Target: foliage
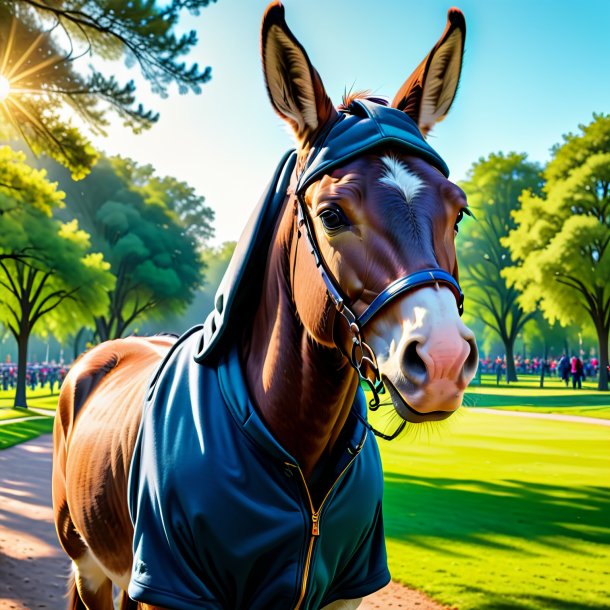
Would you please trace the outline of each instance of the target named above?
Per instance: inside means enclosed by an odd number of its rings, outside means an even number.
[[[554,148],[553,158],[544,172],[546,183],[543,195],[524,194],[521,209],[513,214],[516,226],[505,242],[517,263],[504,273],[512,285],[523,292],[520,301],[525,308],[532,310],[538,305],[551,322],[558,321],[562,324],[581,323],[589,318],[595,328],[598,336],[601,369],[600,388],[607,389],[608,338],[610,329],[610,115],[594,115],[594,121],[586,126],[580,126],[581,134],[564,136],[565,144]]]
[[[35,153],[46,152],[70,168],[75,177],[82,177],[97,157],[84,135],[67,117],[66,110],[76,115],[92,132],[104,133],[110,111],[117,114],[126,126],[137,131],[150,126],[159,116],[137,102],[135,81],[121,83],[112,72],[112,64],[123,59],[130,68],[136,67],[150,84],[153,92],[165,97],[171,84],[176,82],[180,93],[199,92],[212,75],[209,67],[201,69],[195,64],[188,66],[181,59],[197,44],[194,30],[177,36],[176,29],[184,12],[196,13],[212,0],[64,0],[0,0],[0,72],[11,84],[11,93],[0,105],[0,112],[8,122],[13,135],[21,136]]]
[[[131,160],[118,157],[101,160],[84,180],[74,184],[57,166],[51,170],[68,193],[67,213],[76,217],[84,228],[90,233],[94,248],[101,251],[110,264],[116,283],[109,292],[110,308],[104,313],[95,315],[97,341],[121,337],[135,324],[151,318],[160,318],[169,314],[178,315],[183,312],[203,280],[204,265],[195,238],[186,223],[187,214],[191,203],[203,208],[203,199],[196,196],[189,186],[172,178],[158,178],[150,166],[140,166]],[[199,222],[199,236],[212,234],[211,220],[214,214],[209,208],[205,208]]]
[[[207,270],[206,274],[207,280],[204,292],[208,300],[203,304],[206,311],[210,311],[214,306],[214,300],[216,292],[228,266],[235,250],[237,243],[233,241],[227,241],[218,246],[206,248],[203,252],[203,258],[206,264]]]
[[[5,324],[17,340],[24,323],[31,331],[44,315],[46,325],[38,332],[43,336],[50,332],[60,339],[79,327],[90,317],[91,313],[104,311],[108,304],[103,288],[109,288],[113,282],[108,270],[109,265],[104,260],[101,254],[89,252],[89,236],[78,228],[77,222],[63,223],[32,210],[21,209],[5,215],[2,221],[2,235],[0,239],[0,251],[5,252],[28,252],[26,259],[0,261],[0,284],[5,290],[0,311]]]
[[[159,319],[147,322],[140,331],[144,334],[151,334],[159,332],[174,332],[180,334],[192,327],[205,321],[207,316],[214,306],[215,293],[227,268],[237,242],[226,242],[216,247],[205,247],[202,251],[202,257],[205,267],[205,284],[198,290],[184,315],[176,316],[171,314]]]
[[[469,302],[475,305],[472,309],[466,308],[467,316],[478,319],[497,334],[503,343],[509,366],[506,372],[511,380],[516,379],[512,358],[515,339],[532,316],[524,311],[517,301],[518,291],[509,285],[501,274],[502,270],[512,264],[510,250],[500,242],[515,225],[510,212],[519,207],[519,197],[525,188],[539,193],[541,186],[540,168],[538,164],[527,161],[526,155],[512,152],[505,155],[501,153],[490,154],[488,158],[481,158],[470,169],[467,180],[461,184],[467,195],[469,203],[477,218],[477,222],[464,222],[460,227],[462,234],[458,236],[459,243],[461,280]]]
[[[1,146],[0,151],[0,216],[22,206],[30,206],[50,217],[53,208],[63,205],[64,194],[56,189],[56,186],[45,179],[46,174],[45,170],[36,170],[26,164],[26,157],[23,153],[14,151],[8,146]]]
[[[139,166],[128,159],[123,159],[123,164],[115,164],[115,169],[124,180],[128,181],[132,189],[141,194],[146,204],[164,207],[170,202],[174,212],[179,218],[186,236],[196,244],[198,249],[205,249],[207,242],[214,236],[214,230],[212,225],[214,218],[214,211],[205,204],[205,198],[197,194],[193,187],[172,177],[160,177],[155,174],[154,168],[150,165]]]
[[[0,149],[0,154],[6,161],[2,170],[11,179],[10,186],[0,186],[0,285],[2,289],[2,301],[0,305],[0,319],[15,338],[18,346],[18,376],[16,404],[25,407],[25,368],[29,338],[34,329],[42,336],[50,332],[61,338],[83,325],[94,314],[99,314],[107,308],[106,292],[112,285],[113,279],[101,254],[90,252],[89,235],[79,228],[76,220],[63,223],[52,216],[53,209],[63,204],[63,194],[46,180],[44,171],[33,170],[23,162],[23,155]]]

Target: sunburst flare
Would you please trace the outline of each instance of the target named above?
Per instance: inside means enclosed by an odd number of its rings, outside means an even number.
[[[0,74],[0,101],[4,101],[11,93],[11,84],[9,80],[6,76]]]

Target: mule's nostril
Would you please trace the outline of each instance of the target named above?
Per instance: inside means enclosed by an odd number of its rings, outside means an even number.
[[[427,368],[424,362],[420,356],[417,350],[419,343],[418,341],[412,341],[407,346],[404,352],[402,366],[404,375],[413,383],[417,385],[423,384],[426,380],[427,376]]]
[[[475,376],[478,365],[478,350],[476,342],[474,338],[467,338],[466,341],[470,347],[470,351],[465,361],[463,368],[463,373],[465,378],[469,381]]]

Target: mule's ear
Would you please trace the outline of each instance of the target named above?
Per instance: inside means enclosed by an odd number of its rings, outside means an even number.
[[[319,75],[310,62],[306,52],[287,26],[284,17],[284,8],[279,1],[269,5],[263,18],[261,34],[261,50],[266,86],[272,103],[275,109],[291,126],[301,147],[312,142],[319,130],[330,120],[336,116],[337,112],[325,90]]]
[[[451,8],[448,12],[447,25],[440,39],[428,55],[405,82],[393,100],[392,106],[404,111],[415,120],[424,136],[430,131],[434,124],[444,119],[454,99],[458,86],[461,71],[466,29],[464,16],[458,8]]]

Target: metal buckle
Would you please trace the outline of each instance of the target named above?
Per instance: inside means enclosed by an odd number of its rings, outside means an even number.
[[[377,410],[380,405],[379,395],[383,390],[383,383],[381,379],[376,357],[372,349],[367,343],[362,340],[361,334],[358,326],[355,322],[349,325],[353,335],[352,340],[351,364],[358,374],[361,381],[365,383],[368,388],[374,397],[369,401],[369,408],[373,411]],[[372,374],[372,379],[364,373],[367,367]]]

